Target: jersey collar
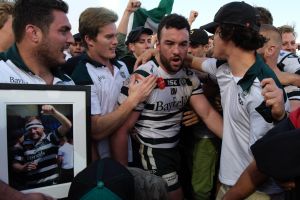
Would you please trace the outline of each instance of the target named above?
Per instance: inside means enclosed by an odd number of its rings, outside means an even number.
[[[17,67],[22,70],[26,72],[34,75],[34,71],[33,73],[24,62],[21,57],[20,55],[17,47],[15,43],[14,45],[5,52],[7,58],[11,60],[15,65]],[[60,71],[58,68],[54,68],[56,69],[51,69],[51,73],[56,77],[62,80],[63,81],[71,81],[71,79]]]

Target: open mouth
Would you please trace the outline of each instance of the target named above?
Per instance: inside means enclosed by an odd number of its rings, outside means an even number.
[[[182,62],[182,60],[178,57],[174,58],[172,58],[171,61],[172,64],[175,65],[180,65]]]

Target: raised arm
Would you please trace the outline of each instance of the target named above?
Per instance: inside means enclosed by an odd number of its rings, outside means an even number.
[[[59,128],[58,127],[58,132],[63,136],[69,131],[72,126],[72,124],[70,120],[65,116],[57,110],[56,110],[54,106],[50,105],[43,105],[42,108],[42,114],[49,115],[51,115],[57,119],[61,124]]]
[[[127,35],[129,19],[131,14],[135,12],[136,10],[140,8],[141,4],[141,2],[136,0],[129,0],[126,8],[123,13],[122,17],[118,26],[117,31],[118,33],[122,33],[126,35]]]
[[[191,26],[192,24],[198,16],[198,12],[194,10],[191,10],[190,13],[188,20],[189,25]]]

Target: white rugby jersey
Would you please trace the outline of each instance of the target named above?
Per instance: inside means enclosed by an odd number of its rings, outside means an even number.
[[[261,57],[257,56],[255,62],[243,77],[236,77],[232,75],[231,70],[227,62],[221,62],[211,58],[203,62],[202,67],[203,70],[208,73],[216,76],[220,89],[224,123],[222,143],[221,160],[219,178],[222,183],[231,186],[235,184],[241,174],[253,159],[250,147],[255,141],[263,136],[267,131],[273,127],[273,121],[271,116],[270,109],[264,106],[264,99],[261,93],[262,89],[260,82],[263,78],[272,77],[280,88],[281,86],[275,74],[263,61]],[[289,106],[287,102],[286,103],[287,110]]]
[[[198,95],[203,93],[201,85],[199,80],[193,72],[185,68],[182,69],[175,74],[169,74],[165,71],[153,61],[150,61],[145,64],[140,66],[134,73],[141,75],[145,77],[152,74],[164,79],[165,87],[161,89],[157,87],[154,89],[146,101],[138,106],[135,110],[141,112],[140,116],[134,128],[138,135],[137,136],[141,143],[152,148],[172,148],[179,142],[179,132],[181,124],[183,108],[189,101],[190,95]],[[127,97],[128,93],[127,82],[122,89],[119,99],[120,105]]]
[[[279,55],[278,58],[278,63],[277,65],[280,70],[286,72],[300,74],[300,58],[295,54],[287,51],[281,50]]]
[[[87,53],[81,55],[81,59],[77,63],[72,75],[72,78],[77,85],[87,85],[91,86],[91,115],[104,115],[109,113],[115,110],[118,103],[118,98],[124,81],[129,77],[129,73],[125,64],[117,60],[112,60],[114,71],[113,75],[110,70],[101,63],[95,61],[88,57]],[[111,156],[108,138],[105,138],[98,143],[98,152],[101,158],[109,157]]]
[[[23,84],[46,84],[46,83],[43,79],[36,75],[31,71],[29,69],[25,64],[19,54],[16,45],[14,45],[5,52],[0,53],[0,83]],[[74,85],[74,83],[71,79],[71,78],[64,74],[59,70],[55,68],[52,72],[54,76],[53,85]]]

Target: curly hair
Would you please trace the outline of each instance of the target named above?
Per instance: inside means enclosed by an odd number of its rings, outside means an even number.
[[[255,50],[261,48],[267,41],[267,39],[261,35],[256,31],[246,27],[229,24],[220,24],[220,32],[218,33],[223,40],[226,41],[231,41],[238,47],[245,50]]]

